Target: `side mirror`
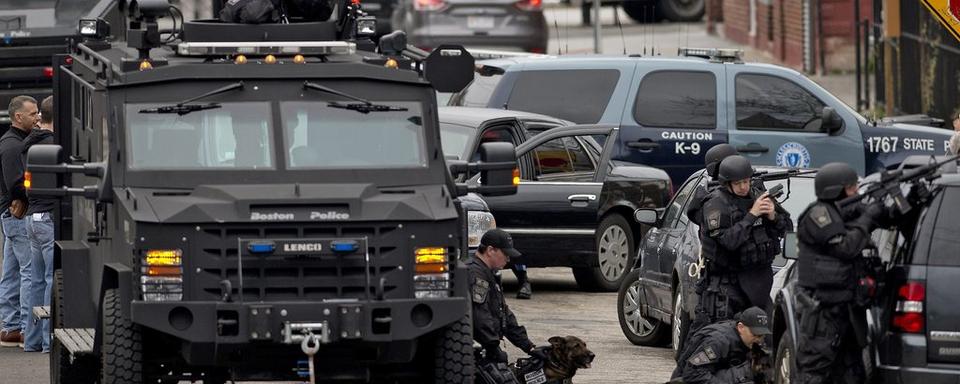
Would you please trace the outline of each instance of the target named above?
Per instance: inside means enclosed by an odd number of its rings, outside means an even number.
[[[516,152],[512,143],[503,142],[483,143],[479,148],[480,162],[473,163],[457,160],[448,160],[447,163],[452,176],[456,178],[463,174],[471,174],[480,173],[480,185],[457,184],[457,194],[461,196],[469,192],[473,192],[488,196],[498,196],[515,194],[519,180],[519,169],[517,165]]]
[[[832,107],[823,107],[821,117],[822,122],[821,125],[821,130],[825,133],[832,135],[838,134],[843,127],[843,120]]]
[[[82,196],[86,198],[106,201],[111,198],[110,183],[106,163],[86,163],[82,165],[75,165],[67,164],[62,161],[64,151],[60,145],[39,144],[33,146],[28,150],[27,159],[25,181],[27,193],[39,196]],[[66,173],[83,173],[84,175],[101,179],[100,185],[86,186],[79,188],[71,188],[59,185],[58,175]]]
[[[656,209],[641,208],[634,211],[634,218],[636,222],[653,226],[657,226],[659,219],[659,213]]]
[[[798,245],[796,232],[787,232],[784,238],[783,251],[783,256],[785,259],[798,260]]]

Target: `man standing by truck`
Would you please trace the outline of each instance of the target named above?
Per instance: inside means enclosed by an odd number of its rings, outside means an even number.
[[[0,315],[3,321],[3,328],[0,332],[0,345],[10,347],[23,345],[23,331],[31,313],[30,306],[32,302],[30,291],[32,278],[30,245],[24,216],[28,208],[28,202],[23,183],[22,143],[39,121],[39,110],[36,100],[29,96],[17,96],[12,99],[8,108],[12,127],[0,139],[0,193],[0,218],[4,234],[3,261],[3,275],[0,281]]]
[[[29,307],[50,306],[51,291],[53,276],[54,226],[52,216],[57,200],[51,197],[35,196],[31,194],[25,219],[31,250],[31,294],[33,301]],[[40,103],[40,128],[34,128],[24,141],[22,153],[25,159],[28,150],[35,144],[53,144],[53,96],[48,96]],[[47,354],[50,350],[50,336],[49,319],[44,319],[39,322],[27,321],[26,328],[24,350],[28,352],[42,351]]]

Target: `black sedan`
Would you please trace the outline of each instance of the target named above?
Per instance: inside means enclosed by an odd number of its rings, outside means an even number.
[[[660,169],[610,161],[611,146],[600,143],[616,143],[617,128],[610,126],[570,126],[569,122],[545,116],[509,110],[449,107],[440,109],[441,137],[445,155],[448,159],[471,160],[482,142],[507,141],[516,144],[521,180],[516,194],[510,196],[484,197],[499,227],[512,234],[517,248],[522,252],[528,267],[571,266],[578,283],[583,289],[613,291],[618,287],[633,261],[638,240],[646,229],[631,219],[636,208],[663,208],[670,196],[670,183],[668,175]]]
[[[669,340],[675,351],[685,338],[690,325],[697,298],[694,288],[699,274],[697,268],[701,249],[697,225],[688,221],[685,211],[697,187],[707,185],[709,179],[702,170],[692,174],[681,187],[665,210],[638,210],[635,215],[637,221],[655,226],[644,237],[639,248],[638,264],[626,277],[619,290],[618,299],[618,317],[624,335],[634,344],[652,346],[666,344]],[[766,182],[767,189],[778,184],[784,185],[785,194],[780,198],[782,206],[790,213],[794,221],[815,198],[813,183],[814,174],[808,173],[781,180]],[[778,291],[783,284],[782,268],[787,261],[779,255],[774,262],[775,278],[773,292]],[[784,170],[779,168],[764,168],[760,171],[774,172]],[[788,234],[788,240],[796,238]]]

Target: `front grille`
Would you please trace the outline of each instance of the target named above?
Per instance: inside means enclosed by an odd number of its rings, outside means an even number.
[[[340,226],[306,225],[295,227],[232,226],[201,229],[192,248],[196,254],[184,257],[185,271],[193,272],[185,286],[191,296],[187,300],[219,300],[221,296],[221,280],[230,280],[233,299],[240,300],[242,275],[242,301],[315,301],[333,299],[399,298],[412,297],[410,267],[413,255],[403,251],[405,242],[394,225],[371,226]],[[366,238],[370,257],[369,269],[366,265],[363,249],[352,254],[315,256],[243,255],[242,272],[238,267],[238,239],[325,238]]]

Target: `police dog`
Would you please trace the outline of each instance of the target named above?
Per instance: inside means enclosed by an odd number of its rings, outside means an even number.
[[[518,381],[523,384],[558,383],[570,383],[578,369],[584,369],[591,368],[595,354],[587,348],[586,343],[578,337],[572,336],[561,337],[555,336],[548,339],[550,346],[541,348],[547,357],[547,361],[540,362],[538,358],[528,358],[520,359],[510,367]]]

